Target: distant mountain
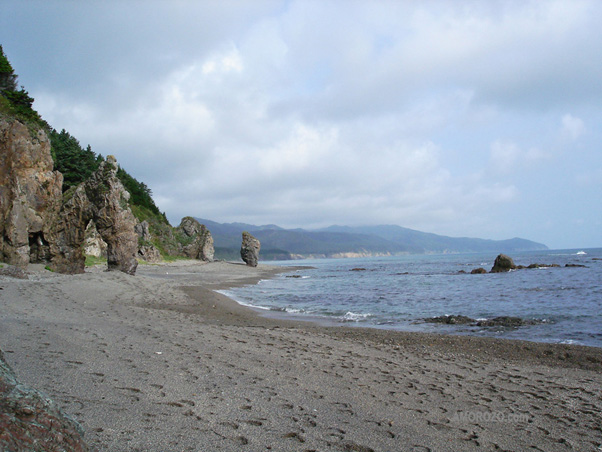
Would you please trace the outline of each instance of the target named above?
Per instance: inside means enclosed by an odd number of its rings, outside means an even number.
[[[540,250],[548,249],[546,245],[528,240],[519,238],[503,240],[493,240],[463,237],[451,237],[422,232],[394,225],[381,225],[377,226],[349,227],[345,226],[332,226],[321,230],[323,231],[361,233],[377,236],[398,244],[402,244],[419,253],[455,253],[478,252],[510,252]]]
[[[547,249],[546,245],[519,238],[498,241],[474,238],[456,238],[427,233],[392,225],[368,226],[361,227],[335,226],[316,230],[292,229],[285,229],[275,225],[265,225],[259,226],[242,223],[219,223],[209,220],[197,218],[200,223],[206,225],[213,237],[215,246],[215,256],[219,259],[239,259],[242,232],[246,230],[259,239],[261,243],[260,258],[264,260],[281,260],[308,257],[326,258],[331,257],[353,257],[406,254],[483,252],[508,253],[520,251]]]

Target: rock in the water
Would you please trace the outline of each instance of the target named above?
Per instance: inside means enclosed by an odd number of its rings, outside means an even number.
[[[487,270],[485,268],[479,267],[481,268],[476,268],[471,271],[471,274],[483,274],[487,273]]]
[[[254,237],[245,230],[242,234],[242,243],[240,252],[242,260],[249,266],[256,267],[258,263],[260,247],[260,241]]]
[[[512,258],[504,254],[499,254],[496,258],[493,266],[490,273],[507,272],[511,270],[516,269],[516,266],[513,261]]]
[[[460,315],[445,315],[441,316],[424,319],[424,321],[430,323],[453,324],[472,324],[476,320],[466,316]]]
[[[0,117],[0,261],[24,268],[31,262],[44,262],[50,259],[49,243],[52,239],[50,229],[52,220],[60,209],[63,177],[58,171],[53,171],[50,142],[44,130],[30,131],[28,127],[17,120]]]
[[[83,438],[84,434],[79,424],[65,415],[51,400],[37,391],[19,382],[12,370],[5,361],[0,350],[0,450],[9,451],[32,452],[37,451],[60,452],[85,452],[90,450]]]
[[[432,323],[436,323],[454,325],[463,325],[483,327],[516,327],[528,325],[534,325],[542,323],[540,320],[524,319],[518,317],[506,316],[501,316],[489,319],[481,320],[474,319],[463,315],[444,315],[446,316],[441,316],[423,319],[425,322]]]
[[[177,229],[183,232],[187,237],[191,239],[191,242],[182,248],[182,251],[187,257],[204,261],[209,262],[213,261],[214,255],[214,243],[211,234],[205,225],[200,224],[197,220],[191,217],[184,217]]]
[[[137,221],[127,204],[130,196],[117,177],[118,166],[114,156],[109,156],[90,177],[90,178],[65,194],[66,199],[57,220],[56,232],[57,238],[56,243],[51,245],[52,262],[51,267],[56,271],[62,273],[83,273],[85,264],[85,259],[82,246],[85,236],[85,230],[89,222],[93,221],[99,234],[107,245],[107,256],[108,270],[118,270],[131,275],[135,274],[138,263],[136,259],[138,248],[138,237],[135,231]]]
[[[533,325],[541,323],[540,321],[518,318],[520,317],[504,316],[501,316],[485,320],[481,320],[476,323],[477,326],[489,327],[496,326],[511,327],[515,327],[529,325]]]

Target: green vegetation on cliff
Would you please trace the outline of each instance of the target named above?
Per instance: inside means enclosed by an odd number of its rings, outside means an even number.
[[[92,151],[91,146],[82,147],[77,139],[64,129],[59,132],[50,126],[33,107],[34,100],[23,86],[18,90],[18,77],[0,44],[0,115],[15,119],[26,124],[33,130],[43,129],[47,134],[51,143],[51,152],[54,163],[54,168],[63,174],[63,192],[67,196],[81,183],[90,177],[93,172],[97,170],[104,157]],[[117,173],[118,178],[130,194],[129,204],[133,213],[140,222],[147,220],[152,235],[157,238],[154,244],[161,252],[163,256],[173,254],[178,248],[177,243],[182,240],[175,236],[164,213],[161,213],[152,198],[152,190],[144,183],[139,181],[120,166]]]
[[[89,145],[84,150],[80,145],[78,140],[63,129],[60,133],[53,129],[49,131],[49,136],[51,143],[51,151],[53,159],[55,163],[55,169],[61,172],[64,178],[63,187],[63,192],[74,186],[78,185],[89,177],[98,168],[103,157],[94,153]]]
[[[19,90],[17,84],[18,77],[15,73],[11,64],[4,53],[2,46],[0,44],[0,112],[6,115],[14,117],[29,125],[40,126],[44,128],[49,126],[32,107],[34,100],[22,85]]]

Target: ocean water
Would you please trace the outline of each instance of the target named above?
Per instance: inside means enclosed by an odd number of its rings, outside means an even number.
[[[381,328],[396,330],[465,334],[545,342],[577,344],[602,347],[602,249],[545,251],[514,253],[512,257],[517,265],[542,264],[559,264],[560,268],[523,269],[506,273],[471,275],[470,271],[476,267],[492,268],[496,254],[412,255],[376,258],[346,259],[326,259],[268,262],[273,265],[314,267],[282,274],[273,279],[262,281],[256,285],[232,289],[223,292],[240,303],[261,309],[268,315],[290,315],[299,316],[329,324]],[[485,327],[426,323],[423,319],[443,315],[462,315],[477,319],[489,319],[500,316],[511,316],[538,321],[538,324],[515,327]],[[566,264],[578,264],[586,267],[565,267]]]

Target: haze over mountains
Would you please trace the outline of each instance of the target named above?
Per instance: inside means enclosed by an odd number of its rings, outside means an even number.
[[[213,236],[215,247],[215,257],[219,259],[238,259],[242,232],[246,230],[260,240],[261,244],[260,258],[264,260],[307,258],[326,258],[372,256],[404,254],[453,253],[484,252],[509,253],[521,251],[540,250],[548,249],[546,245],[521,238],[514,238],[506,240],[490,240],[477,238],[451,237],[418,231],[394,225],[360,226],[361,227],[335,226],[314,230],[296,229],[286,229],[272,224],[260,226],[242,223],[219,223],[206,219],[196,218],[200,223],[205,224]]]

